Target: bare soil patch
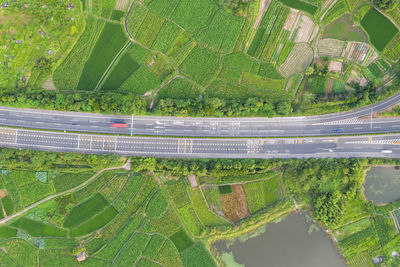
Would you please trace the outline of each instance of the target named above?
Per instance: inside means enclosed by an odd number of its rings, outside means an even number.
[[[299,13],[299,11],[295,9],[290,9],[290,13],[287,19],[285,24],[284,29],[289,30],[291,32],[294,28],[295,24],[297,20],[297,17]]]
[[[313,58],[313,51],[309,44],[305,43],[299,43],[295,45],[287,58],[284,63],[280,66],[279,70],[282,75],[288,78],[297,73],[303,72],[311,63]]]
[[[327,83],[326,92],[328,94],[330,94],[332,91],[332,89],[334,81],[332,78],[329,78]]]
[[[313,20],[309,17],[305,15],[302,15],[301,20],[299,27],[298,32],[296,36],[295,41],[297,43],[301,43],[305,42],[305,43],[309,42],[314,31],[314,27],[315,27]]]
[[[8,192],[5,190],[0,190],[0,199],[1,199],[8,195]]]
[[[42,86],[43,89],[48,90],[56,90],[56,88],[52,79],[52,77],[51,77],[45,81]]]
[[[188,179],[193,189],[197,188],[198,184],[196,178],[196,176],[194,175],[188,175]]]
[[[342,62],[336,61],[331,61],[329,65],[329,71],[332,72],[342,72]]]
[[[232,192],[231,194],[227,194],[221,195],[221,203],[224,214],[228,219],[234,222],[235,222],[246,217],[250,215],[247,204],[247,202],[244,190],[242,185],[232,185]]]
[[[345,42],[339,40],[331,39],[323,39],[318,41],[317,47],[318,55],[321,56],[327,56],[338,57],[342,56],[344,50]]]

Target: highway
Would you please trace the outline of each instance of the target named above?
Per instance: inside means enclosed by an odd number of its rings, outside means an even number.
[[[149,156],[179,158],[293,158],[362,157],[400,157],[400,135],[376,135],[372,136],[340,137],[276,138],[229,139],[191,138],[138,137],[101,135],[81,134],[6,128],[0,127],[0,146],[3,147],[51,151],[102,154],[115,154],[129,156]]]
[[[316,116],[298,117],[254,118],[191,118],[144,116],[119,116],[90,113],[64,112],[29,109],[21,109],[0,107],[0,126],[19,127],[23,128],[77,132],[111,134],[119,134],[147,136],[216,137],[282,137],[341,135],[366,134],[373,133],[400,133],[400,118],[371,118],[371,114],[384,110],[400,102],[400,93],[384,101],[362,108],[347,112]],[[125,128],[109,127],[111,123],[125,123],[129,126]]]

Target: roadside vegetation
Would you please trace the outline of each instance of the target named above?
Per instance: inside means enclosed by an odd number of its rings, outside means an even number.
[[[375,102],[397,92],[400,82],[398,75],[400,53],[399,8],[397,1],[356,1],[352,0],[326,1],[301,1],[295,0],[265,1],[220,0],[182,1],[152,0],[140,2],[114,0],[110,1],[72,1],[73,7],[66,5],[57,9],[64,12],[53,16],[54,21],[62,21],[62,15],[72,16],[69,35],[67,29],[59,28],[45,36],[55,36],[66,43],[58,57],[52,58],[48,55],[28,62],[35,62],[36,68],[26,64],[28,73],[24,76],[7,74],[3,77],[15,77],[2,85],[7,93],[0,100],[1,104],[8,105],[68,110],[185,116],[268,116],[305,115],[342,111]],[[26,18],[26,14],[20,14],[21,10],[36,12],[33,4],[22,8],[11,2],[10,6],[1,10],[5,17],[14,14]],[[29,51],[9,50],[6,57],[11,58],[16,54],[22,57]],[[121,94],[132,103],[132,107],[120,102]],[[42,86],[47,89],[57,89],[55,93],[37,89]],[[56,7],[49,5],[38,10],[52,10]],[[52,14],[44,12],[43,19],[49,19]],[[42,42],[53,38],[38,37]],[[9,37],[15,41],[15,34]],[[6,60],[9,67],[12,63]],[[63,30],[63,34],[56,33]]]
[[[123,166],[127,159],[114,156],[81,155],[66,153],[55,153],[25,150],[1,149],[0,198],[0,247],[0,257],[3,263],[18,261],[21,265],[44,266],[56,262],[60,266],[76,266],[76,254],[83,252],[89,257],[80,265],[100,265],[104,266],[153,263],[163,266],[216,266],[221,260],[211,244],[216,240],[237,237],[299,209],[309,213],[336,243],[340,251],[350,266],[368,266],[372,264],[372,258],[381,257],[387,266],[394,266],[396,261],[390,254],[400,249],[398,241],[399,200],[380,207],[367,202],[362,193],[365,172],[371,165],[400,164],[399,160],[383,159],[344,159],[272,160],[250,159],[235,160],[227,159],[183,159],[131,158],[131,170],[113,169],[99,173],[103,168]]]

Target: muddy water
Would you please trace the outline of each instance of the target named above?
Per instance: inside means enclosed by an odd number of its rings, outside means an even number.
[[[365,178],[364,187],[364,193],[367,199],[371,201],[376,204],[382,204],[391,202],[400,199],[400,170],[397,170],[393,167],[372,167],[367,173]]]
[[[323,230],[316,225],[307,221],[305,216],[298,214],[291,214],[282,221],[278,223],[271,223],[259,230],[259,234],[255,237],[250,238],[246,241],[246,237],[239,238],[233,241],[220,240],[213,244],[220,254],[223,261],[229,266],[235,266],[258,267],[262,266],[273,267],[338,267],[345,266],[344,261],[334,246],[332,241],[327,237]]]

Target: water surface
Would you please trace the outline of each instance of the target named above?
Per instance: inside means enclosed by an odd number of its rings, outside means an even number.
[[[400,170],[397,170],[393,167],[372,167],[367,173],[365,178],[364,187],[364,193],[367,199],[372,201],[375,204],[382,204],[391,202],[400,199]]]
[[[228,266],[235,266],[258,267],[262,266],[281,267],[338,267],[345,266],[344,262],[333,243],[318,226],[308,221],[305,216],[293,213],[289,215],[282,221],[278,223],[270,223],[264,229],[265,231],[257,236],[241,242],[239,239],[232,241],[221,240],[214,243],[214,246],[220,254]]]

